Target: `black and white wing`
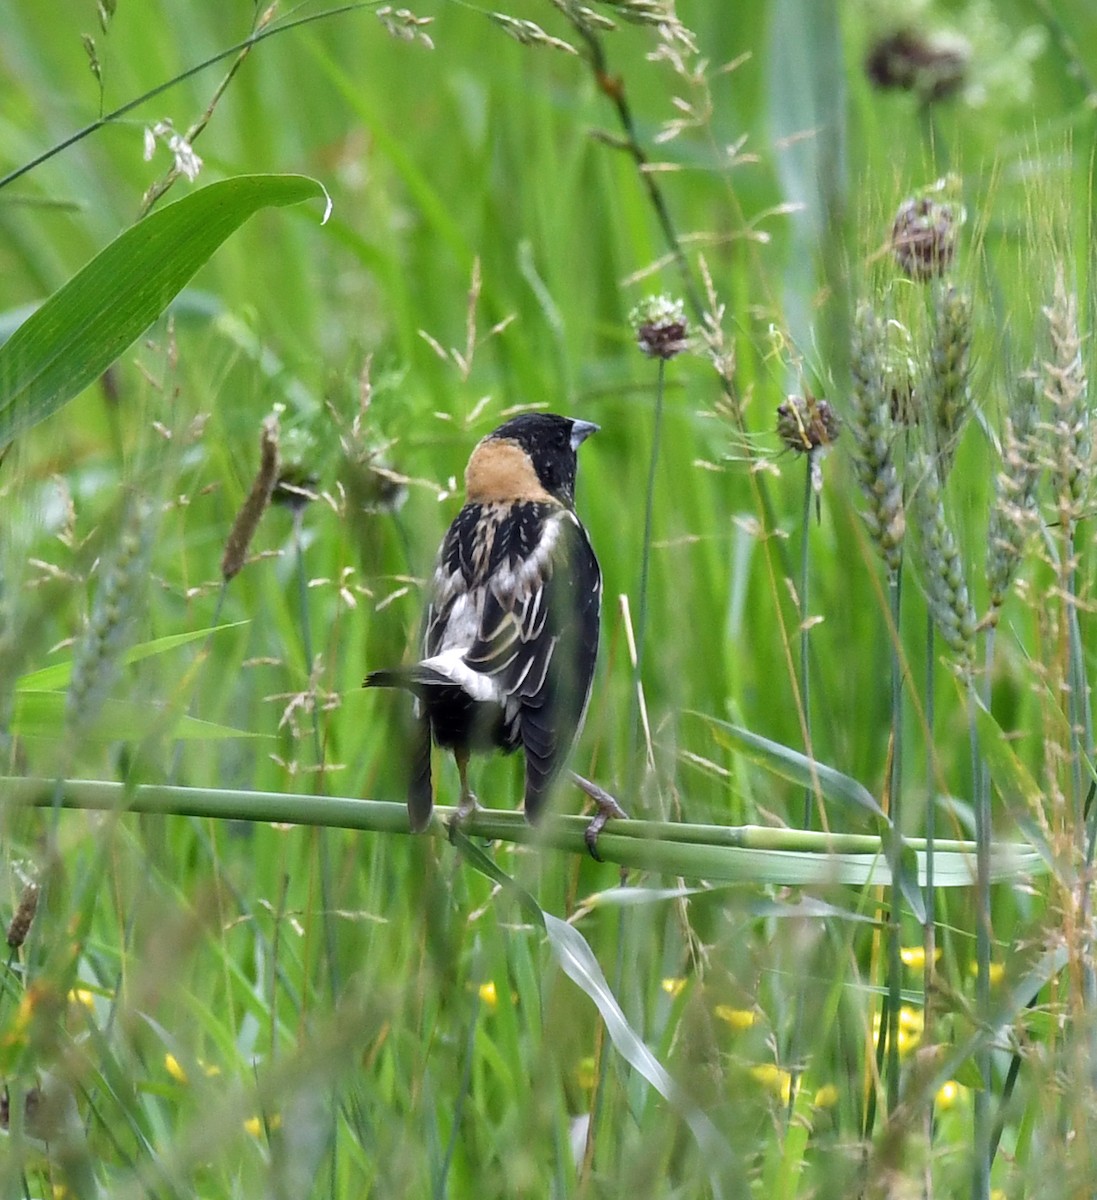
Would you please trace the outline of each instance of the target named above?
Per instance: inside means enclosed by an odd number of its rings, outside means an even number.
[[[425,637],[425,663],[462,687],[473,699],[498,704],[502,711],[502,743],[505,749],[524,748],[526,760],[526,814],[534,819],[579,730],[586,707],[597,654],[600,618],[601,574],[587,535],[574,513],[560,504],[528,503],[465,506],[444,542],[435,578]]]

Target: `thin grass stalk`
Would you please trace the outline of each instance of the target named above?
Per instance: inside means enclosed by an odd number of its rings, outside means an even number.
[[[448,1179],[458,1141],[461,1135],[464,1107],[471,1090],[472,1073],[481,1002],[478,989],[474,989],[461,1074],[452,1110],[452,1124],[433,1192],[434,1200],[445,1200],[448,1193]]]
[[[808,618],[810,610],[809,598],[810,574],[810,523],[814,484],[813,474],[814,466],[812,455],[805,455],[805,482],[801,526],[801,545],[799,589],[801,622],[800,637],[800,698],[803,711],[803,721],[808,737],[807,746],[814,744],[811,734],[810,673]],[[802,827],[806,829],[811,829],[815,796],[813,787],[809,786],[805,789]]]
[[[597,1136],[606,1108],[607,1088],[609,1077],[608,1071],[612,1050],[606,1045],[604,1027],[599,1023],[598,1034],[598,1050],[596,1083],[593,1095],[582,1164],[581,1186],[589,1182],[593,1175],[594,1160],[597,1144]],[[615,967],[613,988],[615,995],[623,997],[626,993],[623,989],[626,957],[626,927],[627,914],[621,910],[617,916]],[[584,1195],[587,1187],[582,1187]]]
[[[705,297],[697,283],[659,181],[659,174],[649,169],[650,159],[640,142],[638,131],[627,96],[624,79],[611,71],[601,37],[589,22],[572,18],[572,23],[585,44],[594,81],[611,102],[624,135],[623,144],[614,142],[631,157],[637,169],[637,177],[647,196],[663,235],[665,243],[680,275],[681,284],[692,318],[699,327],[705,326],[707,313]],[[778,527],[764,474],[749,471],[748,479],[766,531]],[[733,415],[737,430],[747,445],[749,440],[743,418],[742,407],[730,369],[718,369],[721,390]],[[782,540],[765,537],[762,541],[767,553],[775,553],[787,575],[792,575],[786,549]],[[703,258],[700,263],[701,275],[709,282]]]
[[[651,552],[653,536],[655,488],[660,448],[664,401],[666,360],[658,357],[655,404],[651,450],[648,472],[645,502],[645,514],[638,599],[636,674],[638,682],[642,675],[649,610],[648,595]]]
[[[891,826],[888,838],[888,861],[891,872],[888,933],[887,976],[888,1009],[886,1022],[881,1021],[881,1036],[887,1038],[887,1103],[889,1117],[899,1104],[899,1019],[901,1003],[902,970],[901,953],[901,890],[899,882],[902,847],[902,665],[898,645],[893,641],[891,649],[891,723],[892,751],[889,784],[889,814]],[[892,626],[897,638],[901,624],[902,584],[902,565],[901,561],[889,584]]]
[[[367,0],[355,2],[288,20],[281,24],[264,28],[245,39],[217,53],[84,126],[17,168],[0,177],[0,190],[104,127],[118,123],[122,117],[143,106],[149,101],[209,68],[274,36],[311,23],[373,7]]]
[[[810,522],[814,485],[814,463],[810,453],[805,458],[805,484],[801,526],[801,546],[799,592],[801,621],[800,642],[799,684],[804,726],[807,732],[809,746],[813,744],[811,737],[810,674],[808,634],[810,560],[809,543]],[[806,981],[801,981],[797,987],[795,1011],[788,1055],[790,1075],[789,1099],[785,1113],[786,1126],[793,1118],[800,1081],[800,1048],[803,1044],[803,1029]],[[815,796],[814,790],[809,784],[805,789],[802,828],[811,829]]]
[[[294,552],[302,646],[305,659],[308,687],[314,692],[309,703],[315,762],[318,770],[321,790],[323,786],[323,747],[319,723],[318,706],[313,677],[314,661],[308,598],[308,586],[303,543],[303,507],[295,506],[293,510],[293,530]],[[331,874],[330,849],[325,830],[319,829],[316,836],[319,864],[322,916],[327,964],[334,996],[338,995],[340,984],[333,906],[331,902]]]
[[[924,704],[926,731],[926,775],[927,803],[924,826],[925,838],[925,877],[924,896],[925,922],[923,930],[923,1042],[932,1047],[934,1036],[934,974],[936,954],[936,943],[934,877],[934,860],[936,819],[935,768],[935,700],[936,648],[935,625],[932,613],[926,609],[926,671]],[[932,1147],[934,1128],[934,1100],[931,1095],[926,1106],[924,1127],[927,1146]],[[932,1172],[928,1161],[922,1194],[929,1200],[932,1194]]]
[[[977,963],[976,1002],[977,1018],[988,1028],[991,1019],[990,996],[990,973],[992,940],[990,898],[990,878],[991,822],[989,789],[985,786],[986,774],[979,747],[976,717],[979,702],[974,681],[969,674],[967,692],[976,843],[976,959]],[[975,1062],[981,1085],[976,1091],[973,1103],[974,1131],[973,1200],[989,1200],[992,1153],[992,1131],[990,1119],[991,1053],[990,1042],[983,1042],[976,1053]]]

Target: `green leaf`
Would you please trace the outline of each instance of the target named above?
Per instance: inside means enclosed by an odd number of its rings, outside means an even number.
[[[121,657],[121,663],[128,665],[158,655],[200,639],[206,638],[220,631],[239,627],[249,622],[240,621],[163,637],[128,648]],[[49,691],[62,689],[68,686],[72,670],[72,660],[66,660],[24,675],[16,680],[15,691]]]
[[[500,886],[519,903],[524,913],[545,930],[551,950],[564,972],[594,1003],[600,1012],[613,1045],[625,1060],[662,1096],[679,1111],[704,1151],[725,1163],[732,1156],[729,1145],[709,1119],[681,1090],[630,1024],[615,997],[588,942],[577,929],[542,909],[531,894],[522,888],[487,855],[458,830],[451,839],[467,862]]]
[[[731,1157],[730,1147],[706,1115],[689,1100],[629,1023],[614,995],[589,944],[577,929],[547,912],[543,912],[543,921],[552,951],[564,972],[597,1006],[616,1050],[656,1091],[677,1108],[693,1133],[701,1149],[726,1161]]]
[[[294,204],[327,195],[319,181],[296,175],[239,176],[214,183],[152,213],[115,239],[30,316],[0,349],[0,451],[22,432],[51,415],[102,373],[162,314],[174,297],[233,231],[261,208]]]
[[[1038,783],[1018,757],[1005,732],[977,696],[974,709],[977,724],[980,750],[996,788],[1008,807],[1010,814],[1052,873],[1062,875],[1068,868],[1067,863],[1053,851],[1039,823],[1038,816],[1044,808],[1045,800]]]
[[[870,792],[856,780],[830,767],[812,760],[801,753],[745,729],[702,713],[691,713],[704,720],[713,728],[722,744],[736,748],[752,760],[783,778],[805,788],[818,789],[826,799],[866,811],[879,818],[887,819],[886,815]]]
[[[147,703],[135,704],[117,700],[105,700],[94,723],[86,732],[85,737],[97,741],[136,740],[157,729],[163,737],[179,740],[216,740],[263,737],[268,735],[241,730],[192,717],[184,713],[173,713],[167,706]],[[12,732],[27,738],[60,739],[64,732],[66,695],[63,691],[20,690],[15,696],[11,724]]]

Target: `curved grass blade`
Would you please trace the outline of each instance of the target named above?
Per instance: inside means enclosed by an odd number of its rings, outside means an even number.
[[[222,631],[246,625],[248,621],[237,621],[215,626],[162,637],[127,648],[119,659],[121,665],[129,665],[166,652],[194,641],[200,640]],[[67,687],[70,680],[73,665],[71,659],[23,675],[15,683],[15,691],[51,691]]]
[[[1045,803],[1039,784],[1022,762],[1010,744],[1005,732],[984,704],[976,696],[974,709],[979,735],[980,749],[996,788],[1006,803],[1012,818],[1052,873],[1061,876],[1070,868],[1062,857],[1054,852],[1040,827],[1037,818]],[[1049,714],[1054,710],[1048,705]]]
[[[239,729],[193,717],[183,712],[173,712],[168,705],[149,703],[131,703],[121,700],[105,699],[95,720],[82,735],[91,741],[135,740],[157,731],[163,737],[183,741],[249,738],[266,738],[273,735]],[[43,739],[61,739],[65,731],[66,695],[63,691],[21,689],[15,694],[10,730],[21,737]]]
[[[501,887],[517,901],[525,914],[545,930],[551,951],[564,972],[594,1003],[600,1012],[613,1045],[625,1060],[665,1099],[679,1111],[705,1153],[730,1162],[732,1150],[710,1120],[680,1090],[662,1065],[629,1023],[614,995],[589,944],[577,929],[542,909],[530,893],[523,889],[490,858],[458,830],[453,837],[454,844],[468,863]]]
[[[701,718],[713,728],[722,744],[737,749],[753,761],[792,783],[807,788],[818,788],[826,799],[870,813],[879,819],[887,821],[887,816],[871,793],[855,779],[787,747],[741,727],[698,712],[688,714]]]
[[[152,213],[115,239],[35,311],[0,348],[0,451],[17,436],[58,410],[112,364],[165,310],[170,302],[229,235],[261,208],[289,205],[328,195],[319,181],[296,175],[242,176],[214,183]]]

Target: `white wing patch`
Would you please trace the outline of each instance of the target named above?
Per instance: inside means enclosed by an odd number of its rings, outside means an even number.
[[[492,676],[469,667],[465,661],[466,647],[456,646],[424,660],[422,665],[436,671],[464,690],[475,700],[502,703],[504,696],[497,679]]]

